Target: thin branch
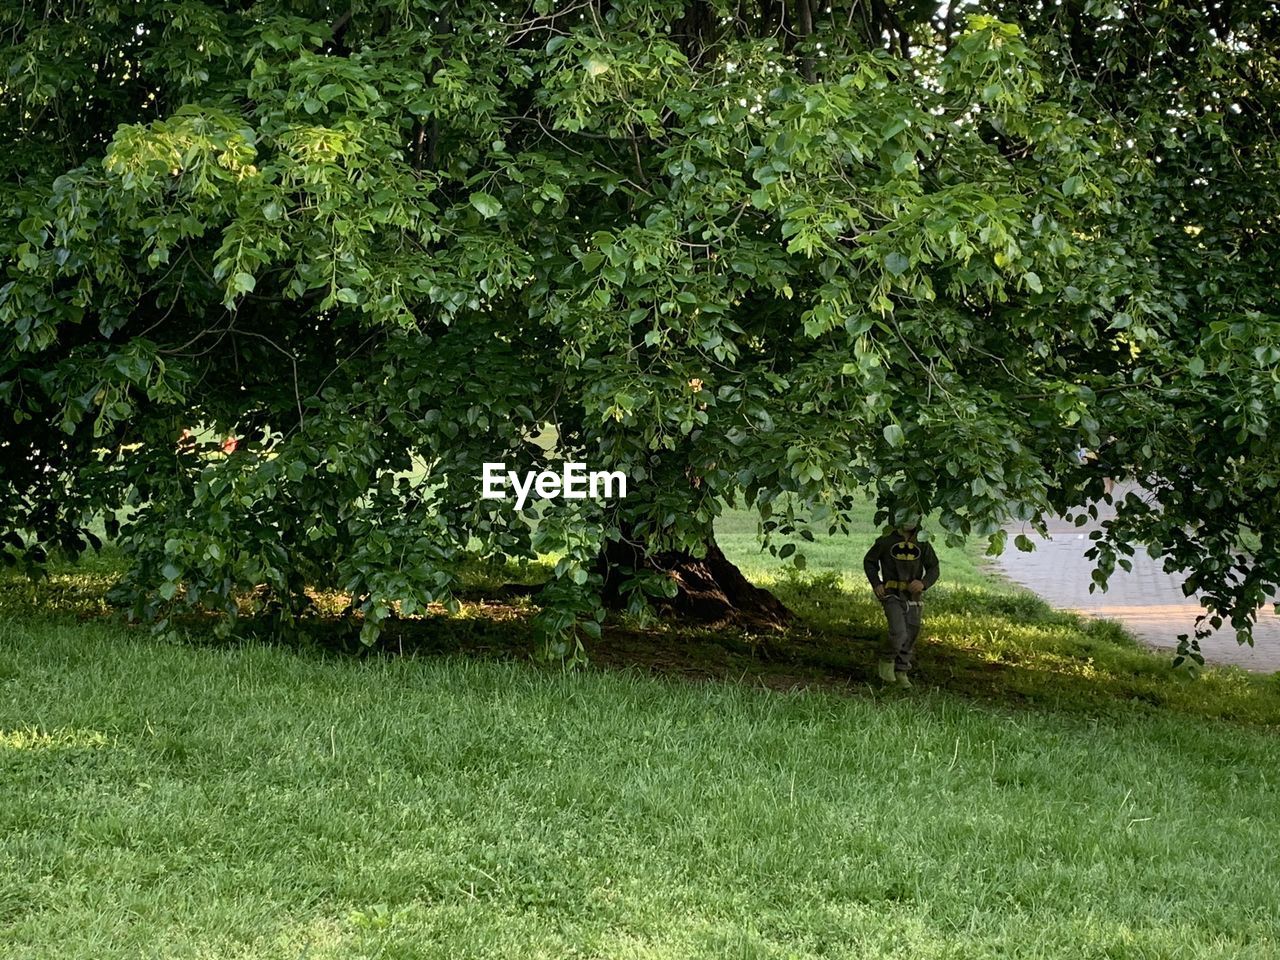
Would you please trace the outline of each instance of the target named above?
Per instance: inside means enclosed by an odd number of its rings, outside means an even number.
[[[242,335],[259,338],[287,357],[288,357],[292,365],[295,399],[299,416],[299,429],[305,429],[305,420],[300,393],[297,366],[297,359],[295,355],[282,347],[269,337],[260,333],[242,330],[236,330],[235,332]]]

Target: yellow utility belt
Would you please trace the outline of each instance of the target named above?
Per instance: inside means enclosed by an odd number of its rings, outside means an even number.
[[[905,581],[889,580],[884,582],[885,588],[891,590],[907,590],[911,581]]]

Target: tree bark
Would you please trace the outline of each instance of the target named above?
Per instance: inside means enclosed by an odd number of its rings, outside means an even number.
[[[793,620],[793,614],[772,593],[751,583],[733,563],[726,558],[714,540],[709,540],[703,557],[680,551],[666,551],[646,557],[643,545],[626,541],[610,542],[600,555],[599,562],[604,580],[604,598],[607,605],[620,608],[628,601],[621,588],[625,579],[635,571],[649,571],[667,575],[677,583],[678,591],[674,598],[654,601],[660,614],[713,626],[781,630]]]

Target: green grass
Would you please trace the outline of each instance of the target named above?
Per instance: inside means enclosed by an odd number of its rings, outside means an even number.
[[[1193,677],[1138,646],[1114,625],[1060,613],[987,572],[976,551],[940,549],[943,577],[929,601],[915,692],[882,691],[870,680],[882,617],[859,571],[873,529],[865,516],[852,536],[803,545],[809,568],[799,577],[754,547],[754,518],[731,512],[718,529],[726,553],[785,598],[801,621],[783,635],[616,623],[592,649],[592,667],[570,673],[530,663],[529,603],[464,603],[462,612],[395,624],[388,647],[418,655],[350,657],[270,643],[216,644],[197,629],[186,643],[167,643],[110,622],[100,596],[120,565],[110,554],[35,586],[7,579],[0,594],[0,958],[7,960],[162,958],[724,958],[1280,958],[1273,912],[1280,890],[1273,816],[1280,798],[1280,679],[1215,668]],[[475,589],[500,581],[504,572],[476,567]],[[506,573],[536,580],[535,566]]]
[[[1280,792],[1275,734],[1165,713],[1096,718],[1045,711],[1014,712],[936,691],[910,697],[767,691],[743,684],[666,682],[623,672],[553,670],[457,658],[324,658],[259,645],[217,648],[161,644],[115,627],[35,617],[0,627],[0,956],[18,958],[515,958],[1104,957],[1233,958],[1278,956],[1273,907],[1280,898],[1273,825]]]

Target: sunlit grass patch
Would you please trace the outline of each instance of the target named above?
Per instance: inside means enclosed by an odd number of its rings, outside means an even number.
[[[42,751],[93,749],[105,747],[109,742],[107,736],[99,731],[68,729],[43,730],[35,727],[14,729],[0,729],[0,750],[19,750]]]

